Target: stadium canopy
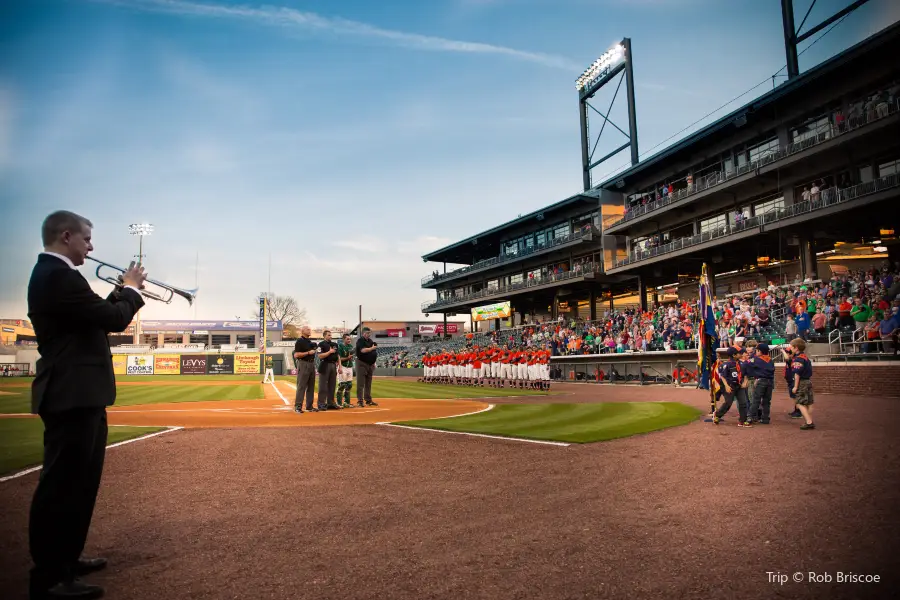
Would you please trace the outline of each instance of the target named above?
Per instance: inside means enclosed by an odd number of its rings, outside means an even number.
[[[556,213],[582,203],[589,210],[598,208],[598,197],[590,193],[579,193],[549,206],[518,217],[512,220],[422,256],[424,262],[444,262],[458,264],[473,264],[473,246],[482,245],[486,246],[497,245],[505,238],[505,234],[511,229],[531,222],[538,223],[549,219]]]

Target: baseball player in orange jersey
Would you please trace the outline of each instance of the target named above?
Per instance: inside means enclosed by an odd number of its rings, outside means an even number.
[[[510,377],[510,353],[509,349],[501,349],[499,357],[500,359],[500,371],[499,380],[497,383],[498,387],[503,388]]]
[[[500,349],[495,345],[493,345],[491,350],[490,359],[491,369],[490,376],[491,380],[490,385],[493,387],[498,387],[498,381],[500,377],[500,370],[501,368],[500,357],[502,353]]]
[[[518,380],[520,389],[526,388],[528,376],[527,373],[528,353],[526,349],[522,348],[519,353],[519,360],[518,371],[519,375]]]

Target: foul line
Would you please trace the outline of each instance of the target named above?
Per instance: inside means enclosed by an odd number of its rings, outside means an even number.
[[[183,429],[183,427],[177,426],[175,427],[171,427],[162,431],[152,433],[109,445],[106,447],[109,449],[146,439]],[[8,476],[0,477],[0,483],[24,476],[41,470],[43,466],[36,466],[18,472]]]
[[[433,420],[454,418],[473,415],[478,414],[492,410],[496,406],[493,404],[489,404],[486,408],[476,411],[468,413],[458,414],[460,415],[454,415],[443,417],[438,417],[426,420]]]
[[[270,384],[282,400],[285,405],[289,405],[290,403],[280,391],[277,387],[275,382],[273,381],[274,382],[270,382]]]
[[[483,434],[464,432],[449,431],[437,429],[401,425],[385,422],[376,423],[376,425],[387,426],[422,431],[427,431],[447,434],[451,434],[485,438],[501,440],[523,442],[528,443],[566,447],[570,445],[569,443],[511,437]]]

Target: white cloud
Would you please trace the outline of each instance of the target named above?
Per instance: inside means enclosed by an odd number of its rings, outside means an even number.
[[[401,46],[423,50],[444,52],[499,55],[556,68],[578,72],[580,65],[563,57],[544,53],[525,51],[497,45],[459,40],[383,28],[365,23],[339,18],[327,17],[311,12],[305,12],[285,7],[269,7],[229,6],[180,0],[97,0],[117,5],[167,13],[217,18],[233,18],[250,20],[266,24],[310,30],[348,36],[384,40]]]

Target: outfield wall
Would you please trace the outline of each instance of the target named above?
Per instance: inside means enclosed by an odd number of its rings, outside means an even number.
[[[173,354],[150,354],[124,355],[116,354],[112,356],[115,375],[204,375],[261,374],[264,362],[260,353],[203,354],[199,353]]]

